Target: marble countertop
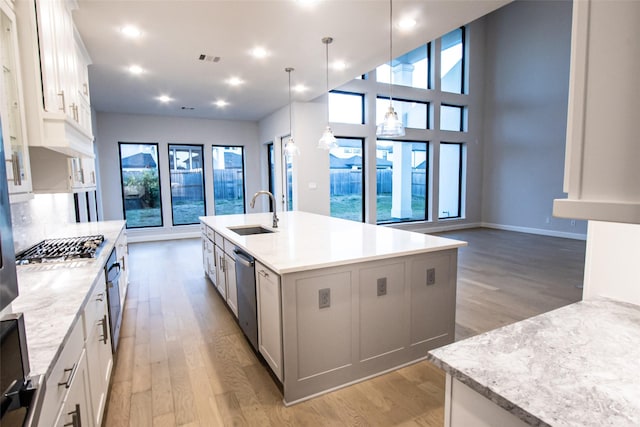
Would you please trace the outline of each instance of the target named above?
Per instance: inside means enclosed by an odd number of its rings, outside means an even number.
[[[19,296],[11,303],[11,311],[24,313],[24,318],[31,371],[31,375],[49,375],[74,324],[80,318],[82,310],[117,240],[125,225],[123,220],[74,224],[62,228],[47,238],[52,238],[103,234],[106,238],[95,259],[64,261],[66,262],[23,265],[17,266]]]
[[[430,351],[428,356],[432,362],[463,383],[529,424],[535,426],[640,426],[640,306],[610,300],[600,299],[580,302],[458,342]]]
[[[241,247],[277,273],[282,274],[311,269],[337,266],[347,264],[456,248],[466,245],[466,242],[445,238],[346,220],[315,214],[298,211],[278,213],[279,221],[278,228],[272,229],[272,213],[237,215],[209,216],[200,218],[203,223],[212,228],[226,239]],[[230,226],[259,225],[276,231],[272,233],[242,236],[228,229]]]

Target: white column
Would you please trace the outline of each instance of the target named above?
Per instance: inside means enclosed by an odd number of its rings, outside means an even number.
[[[394,142],[393,147],[393,167],[392,190],[392,201],[391,216],[394,218],[410,218],[412,215],[411,201],[412,197],[411,192],[412,167],[411,163],[412,149],[412,144],[399,142]]]

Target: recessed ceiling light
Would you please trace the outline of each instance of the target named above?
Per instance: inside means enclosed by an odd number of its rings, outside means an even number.
[[[251,51],[251,55],[255,58],[259,59],[264,58],[269,55],[268,51],[264,48],[259,46],[254,48]]]
[[[301,93],[307,91],[308,89],[305,85],[301,84],[298,84],[292,88],[294,92]]]
[[[158,96],[156,99],[162,103],[167,103],[173,100],[172,98],[167,95],[160,95],[162,96]]]
[[[137,75],[144,73],[144,69],[141,67],[137,65],[132,65],[128,67],[128,71],[132,74]]]
[[[244,83],[244,81],[238,77],[232,77],[226,80],[227,83],[232,86],[238,86]]]
[[[320,0],[294,0],[298,3],[302,5],[308,5],[313,4],[318,2]]]
[[[128,38],[135,39],[140,37],[141,35],[141,30],[138,28],[132,25],[126,25],[120,29],[121,34],[126,37]]]
[[[222,108],[228,105],[228,102],[224,100],[220,99],[213,103],[217,106],[217,107]]]
[[[342,71],[346,69],[346,63],[338,60],[333,63],[332,68],[337,71]]]
[[[409,30],[415,27],[416,23],[415,19],[411,18],[406,18],[399,21],[398,26],[400,29],[405,30]]]

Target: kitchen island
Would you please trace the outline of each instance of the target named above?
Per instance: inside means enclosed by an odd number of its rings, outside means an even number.
[[[428,350],[450,343],[454,338],[457,265],[457,251],[465,242],[302,212],[286,212],[281,214],[278,228],[272,228],[272,213],[202,217],[204,267],[210,277],[233,311],[235,295],[239,294],[228,255],[236,248],[255,258],[259,350],[282,385],[285,404],[291,404],[398,368],[425,358]],[[259,225],[271,233],[242,235],[230,228]]]
[[[640,426],[640,307],[632,304],[603,299],[580,302],[431,351],[429,360],[447,372],[445,414],[445,426],[587,426]]]

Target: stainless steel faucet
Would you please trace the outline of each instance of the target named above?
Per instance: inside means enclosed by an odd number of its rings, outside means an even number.
[[[272,193],[268,191],[264,190],[261,190],[254,194],[250,203],[250,208],[254,208],[256,199],[259,195],[264,194],[269,196],[271,200],[273,208],[273,228],[277,228],[278,226],[278,222],[279,220],[276,214],[276,204],[275,199]]]

